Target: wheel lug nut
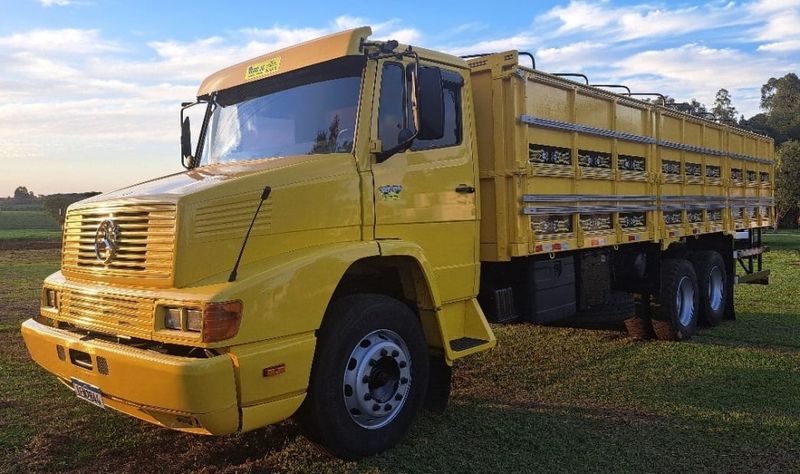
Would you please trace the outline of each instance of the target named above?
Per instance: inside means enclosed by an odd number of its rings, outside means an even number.
[[[386,356],[388,353],[389,352],[385,349],[381,349],[380,353],[382,357],[383,356]]]
[[[385,411],[390,411],[392,408],[391,404],[386,404],[384,407]]]
[[[400,383],[402,384],[406,384],[408,381],[409,380],[405,377],[403,377],[400,379]]]
[[[362,378],[362,383],[369,383],[370,381],[370,377],[366,375]]]
[[[396,401],[398,401],[402,400],[402,395],[400,394],[396,394],[394,398],[395,398]]]
[[[366,393],[364,396],[364,400],[367,401],[371,400],[372,398],[372,397],[370,393]]]
[[[391,354],[393,358],[394,357],[396,357],[400,354],[399,353],[397,350],[393,350]]]
[[[369,361],[369,365],[372,367],[374,367],[377,363],[378,362],[374,359],[370,359]]]
[[[407,365],[408,364],[404,361],[400,361],[398,365],[399,365],[400,368],[405,368]]]
[[[374,404],[372,408],[373,408],[373,411],[379,411],[380,407],[380,405],[376,403],[377,404]]]

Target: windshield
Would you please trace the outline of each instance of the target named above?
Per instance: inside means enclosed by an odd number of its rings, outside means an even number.
[[[356,116],[360,91],[363,61],[353,68],[353,61],[337,60],[273,78],[242,86],[229,91],[223,91],[215,98],[215,106],[208,122],[200,165],[304,154],[351,152],[353,147]]]

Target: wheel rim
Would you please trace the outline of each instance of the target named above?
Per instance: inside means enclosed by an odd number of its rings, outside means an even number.
[[[402,410],[411,386],[411,362],[410,353],[404,340],[395,332],[385,329],[380,329],[370,333],[360,340],[351,353],[343,377],[342,393],[345,405],[352,420],[358,425],[367,429],[381,428],[391,422]]]
[[[678,318],[681,325],[688,326],[691,322],[694,316],[694,298],[695,290],[689,277],[685,276],[681,278],[677,287],[676,298],[676,306],[678,309]]]
[[[723,303],[724,283],[721,269],[717,266],[714,266],[709,273],[708,290],[708,295],[709,305],[712,311],[719,311]]]

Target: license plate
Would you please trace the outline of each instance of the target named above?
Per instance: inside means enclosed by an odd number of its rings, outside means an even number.
[[[72,385],[77,397],[101,408],[105,408],[102,398],[102,394],[100,389],[74,378],[72,380]]]

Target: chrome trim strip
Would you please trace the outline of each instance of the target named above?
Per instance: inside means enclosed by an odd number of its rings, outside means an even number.
[[[773,162],[769,160],[752,156],[697,146],[684,144],[665,140],[660,140],[650,137],[588,126],[522,114],[519,119],[521,123],[567,131],[583,133],[597,136],[620,139],[633,142],[649,144],[655,144],[668,148],[715,156],[726,156],[740,160],[764,164],[772,164]]]
[[[522,199],[523,202],[593,202],[606,201],[629,202],[651,202],[656,200],[658,196],[652,195],[578,195],[580,194],[566,195],[523,194]]]
[[[657,206],[583,206],[559,207],[547,207],[527,206],[523,208],[523,214],[528,215],[557,215],[580,214],[617,213],[625,213],[653,211],[657,210]]]

